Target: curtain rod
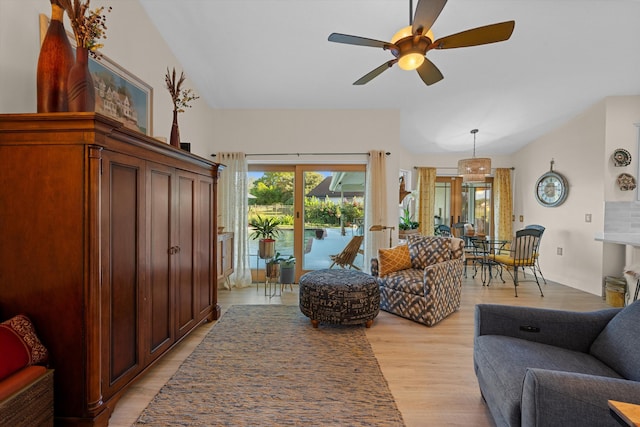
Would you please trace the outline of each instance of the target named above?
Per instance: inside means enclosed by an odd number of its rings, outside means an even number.
[[[437,169],[446,169],[456,170],[459,168],[455,167],[435,167]],[[432,167],[434,166],[415,166],[412,168],[417,169],[423,167]],[[513,170],[515,170],[515,167],[508,167],[508,169]],[[497,168],[492,168],[492,170],[495,170],[499,168]]]
[[[304,156],[332,156],[355,155],[371,155],[368,153],[359,153],[354,152],[350,153],[253,153],[245,154],[245,156]],[[215,157],[218,155],[215,153],[210,156]],[[385,152],[387,156],[391,154],[390,152]]]

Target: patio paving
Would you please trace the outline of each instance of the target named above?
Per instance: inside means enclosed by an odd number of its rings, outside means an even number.
[[[325,228],[327,231],[327,236],[323,239],[314,238],[311,247],[311,251],[304,255],[303,265],[303,269],[308,270],[315,270],[327,268],[331,265],[330,255],[334,255],[340,253],[354,235],[355,230],[350,228],[346,229],[345,237],[341,235],[341,231],[339,227],[333,228]],[[257,241],[251,240],[249,243],[249,251],[251,259],[251,269],[264,269],[264,260],[258,258],[257,253]],[[276,251],[281,253],[281,255],[286,257],[292,254],[292,247],[279,248],[276,240]],[[362,269],[364,262],[364,257],[360,253],[356,258],[354,264]]]

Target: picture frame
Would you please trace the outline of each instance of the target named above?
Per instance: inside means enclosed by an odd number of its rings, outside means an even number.
[[[89,70],[94,80],[96,99],[95,112],[122,122],[125,127],[135,130],[152,137],[153,128],[152,124],[153,88],[148,84],[127,70],[105,55],[101,53],[99,61],[92,57],[89,58]],[[49,24],[49,18],[41,13],[39,17],[40,29],[40,43],[44,40]],[[71,34],[67,34],[71,45],[75,50],[75,37]]]

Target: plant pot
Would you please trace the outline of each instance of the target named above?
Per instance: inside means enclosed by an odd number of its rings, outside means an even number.
[[[279,277],[280,271],[280,264],[276,262],[268,262],[266,265],[266,276],[271,279],[275,279]]]
[[[259,239],[259,257],[262,259],[269,259],[274,257],[275,253],[275,239]]]
[[[400,230],[398,231],[398,235],[399,239],[405,239],[410,235],[418,234],[420,230],[416,229],[410,229],[408,230]]]
[[[280,283],[283,284],[289,284],[294,283],[295,277],[295,264],[288,265],[284,264],[280,264]]]

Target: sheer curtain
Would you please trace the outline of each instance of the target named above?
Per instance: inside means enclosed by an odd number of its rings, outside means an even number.
[[[416,220],[420,224],[419,229],[422,235],[429,236],[434,235],[434,218],[436,168],[418,167],[418,200],[416,210]]]
[[[373,150],[369,152],[369,160],[367,166],[365,190],[365,236],[364,269],[368,270],[370,265],[369,261],[372,257],[376,257],[379,248],[388,246],[388,240],[389,230],[375,231],[369,231],[369,228],[373,225],[393,226],[388,223],[387,212],[386,167],[386,152]]]
[[[512,240],[513,236],[513,223],[512,218],[513,210],[511,182],[511,170],[508,168],[497,168],[494,177],[494,208],[497,234],[496,237],[501,240]]]
[[[221,172],[218,184],[218,226],[225,226],[224,230],[234,232],[233,260],[234,272],[230,277],[231,287],[240,288],[250,286],[252,281],[249,259],[248,238],[248,168],[245,153],[217,153],[217,161],[226,166]]]

